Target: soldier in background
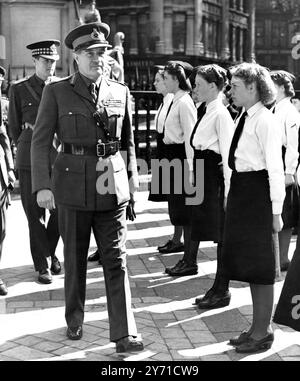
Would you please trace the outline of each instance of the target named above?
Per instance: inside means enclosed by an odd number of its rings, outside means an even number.
[[[2,255],[3,243],[6,233],[6,211],[9,204],[9,191],[13,189],[13,187],[15,180],[13,160],[10,145],[9,139],[7,135],[6,130],[2,122],[2,111],[1,100],[0,103],[0,260]],[[4,282],[0,278],[0,295],[5,296],[8,292],[7,288]],[[5,69],[0,66],[0,101],[1,99],[1,86],[4,79],[5,73]]]
[[[57,47],[61,43],[57,40],[47,40],[34,43],[27,46],[32,53],[33,60],[35,67],[35,74],[27,78],[21,80],[13,84],[10,89],[8,120],[8,126],[9,132],[17,148],[16,159],[16,167],[18,171],[22,204],[28,221],[31,253],[33,259],[35,270],[39,272],[38,281],[45,284],[52,282],[52,274],[58,274],[61,270],[61,266],[55,254],[56,247],[59,239],[57,211],[53,209],[47,224],[45,209],[38,206],[35,195],[32,195],[30,148],[33,131],[43,90],[45,85],[55,80],[54,74],[56,62],[59,58]],[[52,146],[51,157],[52,163],[56,155],[56,150]],[[51,168],[49,165],[49,173]]]

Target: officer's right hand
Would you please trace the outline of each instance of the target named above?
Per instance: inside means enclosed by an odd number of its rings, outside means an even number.
[[[55,209],[55,205],[54,196],[51,190],[47,189],[42,189],[37,192],[37,202],[40,207],[51,210],[54,209]]]

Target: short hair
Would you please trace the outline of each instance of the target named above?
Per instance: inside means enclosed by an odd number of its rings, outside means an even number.
[[[231,75],[239,78],[243,80],[246,85],[249,85],[253,83],[256,83],[260,101],[265,105],[271,104],[276,98],[276,91],[274,83],[271,78],[270,73],[268,69],[256,63],[242,63],[237,65],[230,68]]]
[[[284,86],[285,92],[286,97],[291,97],[295,96],[295,91],[293,85],[293,83],[296,79],[294,75],[286,71],[282,70],[271,71],[271,77],[274,83],[278,86]]]
[[[227,71],[218,65],[216,64],[211,64],[207,65],[199,66],[197,70],[197,75],[202,77],[209,83],[215,83],[219,91],[221,91],[227,83],[228,78],[227,77]]]
[[[188,91],[192,91],[190,82],[188,78],[192,72],[193,68],[190,64],[184,62],[168,61],[166,67],[165,65],[164,71],[173,76],[177,78],[179,82],[179,87],[181,90]]]

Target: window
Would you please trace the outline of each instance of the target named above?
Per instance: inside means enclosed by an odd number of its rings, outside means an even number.
[[[173,50],[174,54],[180,54],[185,53],[186,30],[186,18],[185,14],[181,13],[175,13],[173,17]]]

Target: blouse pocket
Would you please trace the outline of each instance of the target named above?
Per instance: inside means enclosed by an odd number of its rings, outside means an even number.
[[[59,122],[61,133],[61,139],[80,139],[84,138],[88,136],[88,119],[89,119],[87,115],[81,112],[73,111],[69,111],[69,112],[60,116]]]

